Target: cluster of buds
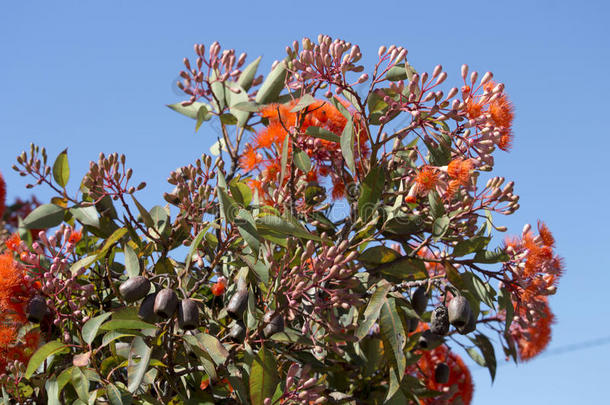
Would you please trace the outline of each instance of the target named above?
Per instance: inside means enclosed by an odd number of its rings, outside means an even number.
[[[289,368],[286,375],[284,392],[280,398],[280,403],[285,404],[324,404],[328,402],[327,398],[324,394],[324,386],[319,383],[318,378],[314,377],[310,377],[311,369],[309,365],[302,366],[293,362]],[[265,405],[271,404],[271,398],[267,398],[263,401]]]
[[[111,154],[107,157],[102,153],[100,153],[98,162],[90,162],[89,170],[84,179],[83,184],[88,190],[88,194],[95,200],[100,200],[106,196],[110,196],[115,199],[124,194],[132,194],[137,190],[143,189],[147,184],[143,182],[136,187],[127,185],[133,174],[132,168],[126,169],[125,164],[126,159],[124,154],[119,155],[116,153]]]
[[[29,175],[30,175],[37,180],[35,184],[27,184],[25,187],[29,189],[44,182],[51,185],[51,168],[48,164],[48,156],[44,147],[40,148],[40,147],[31,143],[29,153],[23,152],[17,156],[18,165],[14,165],[11,167],[23,177]]]
[[[213,161],[210,156],[203,155],[201,159],[197,159],[194,164],[187,165],[171,172],[167,182],[176,187],[169,193],[164,193],[164,199],[169,203],[180,208],[176,223],[185,220],[193,224],[200,223],[204,214],[214,205],[211,199],[213,196],[213,188],[208,184],[211,179],[215,178],[217,169],[221,163],[220,158]]]
[[[230,49],[221,51],[221,47],[218,42],[214,42],[209,48],[209,53],[206,57],[205,46],[202,44],[196,44],[194,48],[197,58],[193,66],[188,58],[184,58],[184,63],[185,69],[180,72],[182,80],[176,84],[183,91],[190,96],[189,100],[182,102],[183,107],[190,105],[200,98],[204,98],[209,102],[220,107],[218,112],[224,108],[225,100],[218,100],[219,94],[213,91],[213,87],[219,84],[222,86],[226,81],[238,82],[243,72],[241,69],[245,63],[247,55],[243,53],[237,57],[234,49]],[[247,91],[250,87],[258,85],[262,82],[262,76],[249,78],[246,83],[241,83],[243,89]],[[225,88],[237,93],[242,90],[233,86],[226,86]]]
[[[362,56],[359,46],[340,39],[334,39],[321,33],[318,37],[318,43],[314,44],[309,38],[302,39],[302,50],[300,50],[299,43],[295,40],[292,46],[286,48],[288,59],[286,63],[288,69],[291,74],[287,86],[294,89],[308,89],[314,83],[324,82],[335,86],[336,93],[339,94],[345,89],[356,84],[363,83],[368,80],[368,76],[365,72],[353,83],[346,82],[346,76],[347,72],[361,73],[365,68],[361,65],[356,65]],[[329,88],[327,92],[327,97],[331,98],[332,94]]]

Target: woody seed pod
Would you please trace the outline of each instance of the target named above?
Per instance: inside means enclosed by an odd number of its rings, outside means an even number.
[[[422,315],[425,311],[427,306],[428,298],[425,287],[421,286],[414,291],[411,301],[412,306],[418,315]]]
[[[176,294],[173,290],[169,288],[165,288],[158,292],[154,304],[154,313],[159,316],[163,318],[170,318],[174,313],[178,305],[178,299]]]
[[[264,338],[268,338],[277,333],[284,331],[284,320],[280,313],[276,315],[274,311],[270,311],[265,314],[263,318],[263,322],[268,323],[263,330]]]
[[[231,328],[229,333],[229,337],[235,341],[240,342],[244,340],[246,336],[246,330],[245,326],[242,321],[237,321]]]
[[[446,384],[447,383],[449,379],[449,375],[450,371],[449,366],[445,363],[439,363],[436,365],[435,372],[435,381],[438,383],[442,384]]]
[[[463,335],[467,334],[476,330],[476,318],[472,312],[471,310],[470,313],[467,323],[463,326],[461,327],[457,327],[458,332]]]
[[[138,276],[129,279],[120,285],[119,291],[124,300],[130,303],[138,300],[146,296],[150,290],[151,284],[149,280],[142,276]]]
[[[247,308],[248,296],[248,291],[245,287],[237,290],[233,295],[230,300],[226,308],[227,312],[229,316],[235,319],[241,319],[246,308]]]
[[[431,332],[439,335],[443,336],[447,334],[449,330],[449,324],[447,307],[440,305],[434,309],[431,316],[430,327]]]
[[[155,323],[159,321],[159,317],[155,314],[154,309],[154,305],[157,294],[156,292],[145,297],[140,306],[138,313],[138,317],[145,322],[151,323]]]
[[[196,302],[190,299],[183,299],[180,303],[178,310],[178,323],[180,328],[184,330],[191,330],[196,328],[199,324],[199,309]]]
[[[418,345],[420,349],[424,349],[425,350],[430,349],[437,346],[441,341],[441,337],[433,333],[429,329],[424,331],[423,331],[418,341]]]
[[[468,322],[471,315],[471,310],[470,305],[467,299],[463,296],[455,296],[450,302],[448,306],[448,318],[450,323],[457,328],[461,328],[465,326]]]
[[[49,309],[45,301],[41,296],[37,295],[32,298],[29,302],[27,308],[26,313],[28,321],[35,323],[39,323],[49,313]]]

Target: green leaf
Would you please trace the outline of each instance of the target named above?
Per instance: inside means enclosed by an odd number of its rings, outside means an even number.
[[[358,260],[364,264],[365,268],[370,271],[378,269],[381,274],[402,280],[409,278],[422,279],[427,277],[427,273],[424,265],[421,260],[410,258],[407,256],[402,256],[395,250],[384,246],[379,245],[367,249],[359,256]]]
[[[379,322],[381,335],[384,345],[384,354],[388,360],[396,370],[401,377],[404,374],[406,366],[406,359],[403,351],[406,341],[406,337],[404,328],[396,307],[395,298],[386,298],[381,309]]]
[[[283,62],[279,62],[276,66],[269,74],[258,91],[255,100],[257,104],[266,104],[275,102],[284,87],[287,71]]]
[[[286,172],[286,168],[288,160],[288,156],[290,137],[289,135],[286,135],[283,143],[281,157],[281,163],[280,180],[279,184],[283,184]]]
[[[307,92],[304,96],[299,99],[299,101],[296,106],[291,109],[290,112],[296,113],[308,107],[308,106],[317,102],[318,101],[314,98],[308,93]]]
[[[480,348],[483,355],[485,361],[485,365],[488,369],[493,383],[496,373],[497,366],[495,352],[494,347],[486,336],[481,334],[476,334],[476,345]]]
[[[432,234],[435,240],[438,240],[444,236],[444,235],[447,231],[449,227],[450,219],[448,216],[445,215],[443,216],[435,219],[432,229]]]
[[[167,228],[169,220],[169,216],[167,212],[163,207],[159,206],[154,206],[150,211],[150,215],[152,219],[154,224],[153,228],[159,236],[163,235]]]
[[[304,151],[295,147],[294,154],[294,162],[297,168],[298,168],[305,173],[308,173],[311,169],[311,161],[307,153]]]
[[[47,396],[47,405],[61,405],[59,398],[59,386],[57,381],[55,377],[51,377],[45,381],[45,389]]]
[[[509,257],[502,248],[498,248],[492,251],[482,251],[477,253],[473,259],[476,263],[484,263],[489,264],[505,262],[509,260]]]
[[[95,228],[100,228],[100,223],[98,213],[94,206],[90,206],[86,207],[74,207],[70,209],[71,214],[80,222],[84,225],[91,226]]]
[[[183,339],[192,346],[197,347],[207,353],[216,365],[219,366],[224,364],[229,356],[229,352],[225,348],[221,342],[215,337],[205,333],[198,333],[195,335],[184,335]]]
[[[220,114],[226,106],[225,83],[221,81],[217,80],[217,69],[214,69],[210,75],[210,87],[213,95],[213,99],[212,104],[216,107],[216,111]]]
[[[181,103],[172,104],[166,106],[171,109],[181,114],[193,119],[197,119],[201,107],[204,107],[206,111],[212,110],[208,104],[200,102],[195,102],[190,105],[186,106],[182,106]]]
[[[130,319],[113,319],[99,326],[100,330],[108,331],[120,329],[135,329],[139,330],[148,329],[154,329],[157,327],[153,324],[150,324],[140,320]]]
[[[393,285],[385,280],[381,280],[377,285],[375,291],[372,295],[364,312],[364,317],[362,321],[359,325],[356,331],[355,336],[361,340],[367,335],[370,329],[379,317],[381,308],[385,301],[387,293],[388,293]]]
[[[133,340],[129,354],[127,370],[128,378],[128,391],[133,393],[139,389],[147,369],[150,360],[152,349],[147,346],[142,337],[137,336]],[[136,363],[136,357],[139,357],[139,361]]]
[[[353,119],[349,118],[344,128],[340,139],[340,143],[342,154],[347,165],[351,172],[352,173],[356,173],[355,166],[353,151],[354,133]]]
[[[245,208],[249,205],[252,199],[252,191],[248,185],[243,182],[232,181],[229,186],[230,191],[233,198],[239,205]]]
[[[221,204],[221,209],[225,218],[227,222],[233,223],[238,212],[240,208],[233,198],[229,195],[223,187],[218,187],[217,190]]]
[[[253,102],[239,102],[233,106],[234,109],[242,111],[251,112],[259,112],[261,107],[257,104]]]
[[[266,215],[259,218],[256,221],[259,232],[263,229],[269,230],[284,235],[319,241],[323,241],[323,239],[316,235],[310,233],[305,229],[288,222],[281,218],[274,215]]]
[[[111,405],[123,405],[122,397],[121,392],[116,386],[111,383],[106,386],[106,395]]]
[[[260,237],[257,231],[255,221],[251,213],[243,209],[240,209],[235,222],[238,228],[239,233],[244,239],[248,245],[254,252],[257,257],[260,247]]]
[[[499,300],[500,307],[506,311],[505,320],[505,333],[508,333],[511,324],[513,320],[514,314],[514,308],[511,297],[511,293],[503,286],[500,291],[500,295]]]
[[[473,347],[469,347],[471,348],[466,348],[466,350],[469,355],[475,362],[481,366],[485,367],[485,361],[484,359],[478,351]]]
[[[205,105],[200,105],[197,111],[196,116],[196,120],[197,120],[195,128],[195,132],[197,132],[201,126],[204,121],[209,121],[213,116],[214,115],[210,113]]]
[[[28,380],[34,373],[47,358],[52,355],[58,353],[68,347],[63,343],[59,341],[54,340],[47,343],[41,347],[34,353],[30,359],[24,376]]]
[[[390,68],[386,74],[386,79],[390,81],[395,81],[404,80],[408,78],[404,63],[400,63],[402,64],[397,64],[391,68]]]
[[[189,269],[192,259],[193,256],[195,252],[201,243],[205,235],[205,234],[209,228],[209,224],[201,230],[195,238],[191,244],[189,248],[189,251],[185,260],[185,269]]]
[[[103,246],[101,250],[97,253],[98,257],[101,257],[127,233],[127,229],[125,228],[120,228],[115,231],[112,234],[106,241]]]
[[[433,218],[437,218],[441,217],[445,215],[445,210],[444,205],[441,199],[436,190],[432,190],[428,192],[428,197],[430,205],[430,212]]]
[[[98,257],[95,253],[94,255],[85,257],[79,260],[72,265],[70,269],[71,273],[74,274],[79,270],[82,268],[87,268],[96,261],[97,261]]]
[[[154,222],[148,211],[143,207],[135,197],[134,194],[131,194],[132,199],[137,208],[144,223],[147,227],[153,228],[154,226]]]
[[[263,405],[266,398],[271,398],[279,381],[279,378],[277,372],[277,363],[272,353],[263,346],[262,345],[257,355],[254,359],[250,369],[249,387],[250,395],[250,400],[253,405]]]
[[[83,325],[82,330],[82,337],[85,342],[89,345],[93,342],[102,323],[113,314],[109,312],[110,313],[105,313],[90,319]]]
[[[74,367],[72,370],[71,383],[75,390],[80,400],[87,403],[89,398],[89,389],[90,385],[89,381],[83,372],[79,367]]]
[[[386,246],[378,245],[379,246],[374,246],[367,249],[359,255],[358,260],[364,264],[366,268],[373,268],[378,266],[381,264],[388,263],[392,262],[401,256],[397,251]]]
[[[57,156],[57,157],[53,165],[53,176],[55,181],[60,187],[65,188],[69,180],[70,171],[67,154],[67,148]]]
[[[261,60],[260,56],[252,62],[247,66],[243,70],[239,78],[238,83],[241,87],[247,91],[251,87],[257,71],[259,64]]]
[[[140,273],[140,265],[138,257],[134,250],[126,243],[124,248],[125,264],[125,268],[128,276],[131,278],[138,276]]]
[[[62,223],[64,217],[65,209],[54,204],[44,204],[35,209],[23,220],[23,224],[26,229],[45,229],[54,227]]]
[[[367,223],[374,213],[379,202],[380,204],[385,181],[385,174],[383,168],[378,166],[372,168],[365,178],[361,186],[360,196],[358,202],[358,213],[360,218],[364,221],[362,222]]]
[[[103,335],[101,347],[105,346],[109,344],[113,341],[124,337],[131,337],[136,336],[135,334],[131,333],[125,333],[118,331],[111,331]]]
[[[251,115],[251,113],[243,110],[234,108],[234,106],[243,103],[247,103],[249,99],[248,96],[247,91],[237,84],[238,83],[228,82],[227,85],[231,87],[234,91],[228,91],[227,95],[229,98],[229,106],[230,112],[237,120],[237,126],[243,127],[246,123]]]
[[[487,246],[491,239],[491,237],[479,236],[474,236],[472,238],[458,242],[455,246],[451,255],[453,257],[459,257],[482,250]]]
[[[325,140],[333,142],[340,143],[342,139],[334,133],[330,131],[323,128],[314,126],[311,126],[306,129],[306,135]]]

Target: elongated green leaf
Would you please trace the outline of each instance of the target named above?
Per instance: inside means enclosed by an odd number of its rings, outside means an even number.
[[[229,353],[218,339],[208,334],[203,333],[199,333],[195,335],[184,335],[183,338],[188,344],[194,347],[197,347],[205,352],[213,361],[217,365],[223,365],[226,361],[229,355]]]
[[[501,302],[500,301],[501,308],[506,311],[505,322],[505,333],[508,333],[511,324],[513,320],[514,314],[514,308],[511,297],[511,293],[503,286],[500,292],[500,296]]]
[[[276,66],[269,74],[258,91],[255,100],[257,104],[268,104],[276,101],[284,86],[285,79],[288,74],[283,62],[279,62]]]
[[[61,405],[59,398],[59,386],[56,377],[51,377],[45,381],[45,389],[47,396],[47,405]]]
[[[131,194],[132,199],[137,208],[144,223],[147,227],[153,228],[154,226],[154,222],[151,216],[147,210],[143,207],[135,197],[134,194]]]
[[[74,274],[80,270],[82,268],[86,269],[98,259],[98,257],[95,253],[94,255],[85,257],[79,260],[72,265],[70,269],[71,273]]]
[[[68,347],[63,343],[59,341],[54,340],[47,343],[38,349],[32,356],[29,361],[25,374],[25,378],[29,379],[45,360],[50,356],[63,350]]]
[[[306,131],[306,135],[308,135],[317,138],[322,139],[333,142],[340,143],[341,138],[334,133],[330,131],[320,127],[313,126],[309,126]]]
[[[390,81],[395,81],[404,80],[408,78],[404,63],[400,63],[402,64],[397,64],[391,68],[390,68],[386,74],[386,79]]]
[[[203,123],[205,121],[206,121],[210,120],[213,116],[214,115],[210,113],[205,105],[200,105],[197,111],[196,117],[196,121],[195,132],[197,132]]]
[[[241,87],[247,91],[251,87],[257,71],[259,64],[261,60],[260,56],[252,62],[247,66],[243,70],[239,78],[238,83]]]
[[[479,236],[474,236],[472,238],[458,242],[455,246],[453,250],[452,256],[455,257],[465,256],[465,255],[479,251],[483,249],[487,246],[491,239],[491,237]]]
[[[449,227],[450,219],[448,216],[445,215],[435,219],[434,224],[433,222],[432,234],[435,240],[442,238],[447,231]]]
[[[251,213],[243,209],[240,209],[235,222],[238,228],[239,233],[254,252],[257,257],[260,247],[260,237],[256,228],[255,221]]]
[[[466,349],[466,350],[469,355],[475,362],[481,366],[485,367],[486,364],[484,359],[479,352],[475,347],[471,347]]]
[[[370,329],[379,317],[381,308],[385,301],[387,293],[391,290],[392,284],[382,279],[378,284],[364,312],[364,317],[357,330],[355,334],[359,339],[363,339],[368,333]]]
[[[476,254],[473,260],[478,263],[484,263],[489,264],[505,262],[509,260],[509,257],[502,248],[497,248],[496,250],[490,251],[481,251]]]
[[[385,175],[382,167],[377,166],[372,168],[365,178],[361,186],[360,196],[358,202],[358,214],[366,224],[372,216],[381,199],[385,181]]]
[[[350,118],[347,122],[343,130],[340,140],[340,144],[343,157],[347,166],[351,172],[351,173],[355,173],[355,164],[353,151],[354,137],[354,128],[352,119]]]
[[[100,224],[98,212],[94,206],[90,206],[86,207],[75,207],[70,209],[70,211],[75,218],[84,225],[91,226],[95,228],[99,228]]]
[[[127,371],[128,377],[128,391],[133,393],[139,389],[149,364],[152,349],[147,346],[142,337],[137,336],[133,340],[129,354]],[[140,360],[136,363],[136,357]]]
[[[211,110],[211,107],[205,103],[199,102],[195,102],[188,106],[183,106],[179,103],[168,105],[166,106],[171,109],[181,114],[193,119],[197,119],[198,113],[201,107],[204,107],[207,111]]]
[[[294,112],[295,113],[300,111],[304,109],[310,105],[315,103],[318,101],[308,93],[299,99],[299,101],[296,106],[291,109],[290,112]]]
[[[51,228],[58,225],[63,221],[65,209],[54,204],[44,204],[33,210],[23,221],[23,226],[27,229],[44,229]]]
[[[55,181],[60,187],[65,188],[69,180],[70,171],[67,154],[67,148],[57,156],[57,157],[53,165],[53,176]]]
[[[485,365],[488,369],[491,377],[492,383],[495,379],[497,365],[494,347],[486,336],[481,334],[476,334],[476,342],[477,346],[481,349],[482,354],[485,361]]]
[[[111,236],[107,239],[102,248],[98,253],[98,257],[101,257],[114,245],[127,233],[127,229],[125,228],[120,228],[113,232]]]
[[[386,246],[378,245],[379,246],[374,246],[367,249],[359,255],[358,260],[364,264],[366,268],[372,268],[376,267],[381,264],[389,263],[395,260],[401,256],[397,251]]]
[[[202,241],[205,235],[205,234],[209,228],[209,224],[201,230],[190,245],[188,254],[187,255],[185,262],[185,269],[189,269],[192,259],[192,258],[195,252],[198,248]]]
[[[132,247],[126,244],[124,248],[125,264],[125,268],[127,273],[130,278],[138,276],[140,273],[140,265],[138,257]]]
[[[113,319],[99,326],[100,330],[108,331],[120,329],[135,329],[139,330],[146,329],[154,329],[157,327],[153,324],[150,324],[140,320],[130,319]]]
[[[319,241],[324,241],[318,236],[310,233],[305,229],[288,222],[281,218],[274,215],[266,215],[257,219],[256,221],[259,232],[263,229],[266,229],[283,235],[294,236],[301,238]]]
[[[277,363],[272,353],[262,346],[258,354],[254,359],[250,369],[249,387],[250,395],[250,400],[253,405],[263,405],[266,398],[272,398],[279,380],[277,372]]]
[[[123,405],[122,397],[120,391],[116,386],[112,384],[108,384],[106,387],[106,395],[111,405]]]
[[[83,372],[79,367],[73,367],[72,372],[71,383],[75,390],[80,400],[88,404],[89,394],[89,388],[90,384],[89,381]]]
[[[288,160],[288,155],[290,139],[290,136],[286,135],[284,140],[282,148],[281,161],[280,180],[280,184],[284,184],[283,183],[286,173],[286,168]]]
[[[295,147],[294,154],[294,160],[295,166],[305,173],[308,173],[311,169],[311,161],[307,153],[304,151]]]
[[[163,207],[159,206],[153,206],[150,212],[151,219],[153,220],[153,228],[157,233],[158,235],[162,235],[166,231],[169,221],[169,216],[167,212]]]
[[[439,195],[436,190],[432,190],[428,192],[428,196],[430,207],[430,212],[435,219],[441,217],[445,214],[445,210],[444,205]]]
[[[394,298],[386,298],[381,309],[379,322],[381,335],[384,345],[384,354],[388,360],[396,370],[400,377],[404,374],[406,366],[406,359],[403,351],[406,340],[405,330],[397,310]]]
[[[221,209],[226,220],[226,221],[231,223],[234,222],[236,216],[240,209],[239,205],[235,201],[226,191],[224,187],[218,187],[217,190],[221,204]]]
[[[246,123],[251,114],[249,112],[234,108],[234,106],[243,103],[247,103],[249,99],[248,96],[247,91],[240,86],[236,83],[226,83],[230,87],[235,91],[228,91],[226,96],[229,96],[229,106],[230,112],[237,120],[237,126],[243,127]]]
[[[249,205],[252,199],[252,191],[248,185],[244,182],[232,181],[229,187],[232,196],[235,201],[241,206],[245,208]]]
[[[84,341],[89,345],[93,342],[102,323],[112,315],[112,313],[105,313],[90,319],[83,325],[82,332],[82,336]]]

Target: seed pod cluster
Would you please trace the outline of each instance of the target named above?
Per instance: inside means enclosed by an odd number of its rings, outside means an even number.
[[[266,339],[277,333],[284,331],[284,320],[281,314],[276,314],[275,311],[269,311],[263,316],[263,321],[266,325],[263,330],[263,333]]]

